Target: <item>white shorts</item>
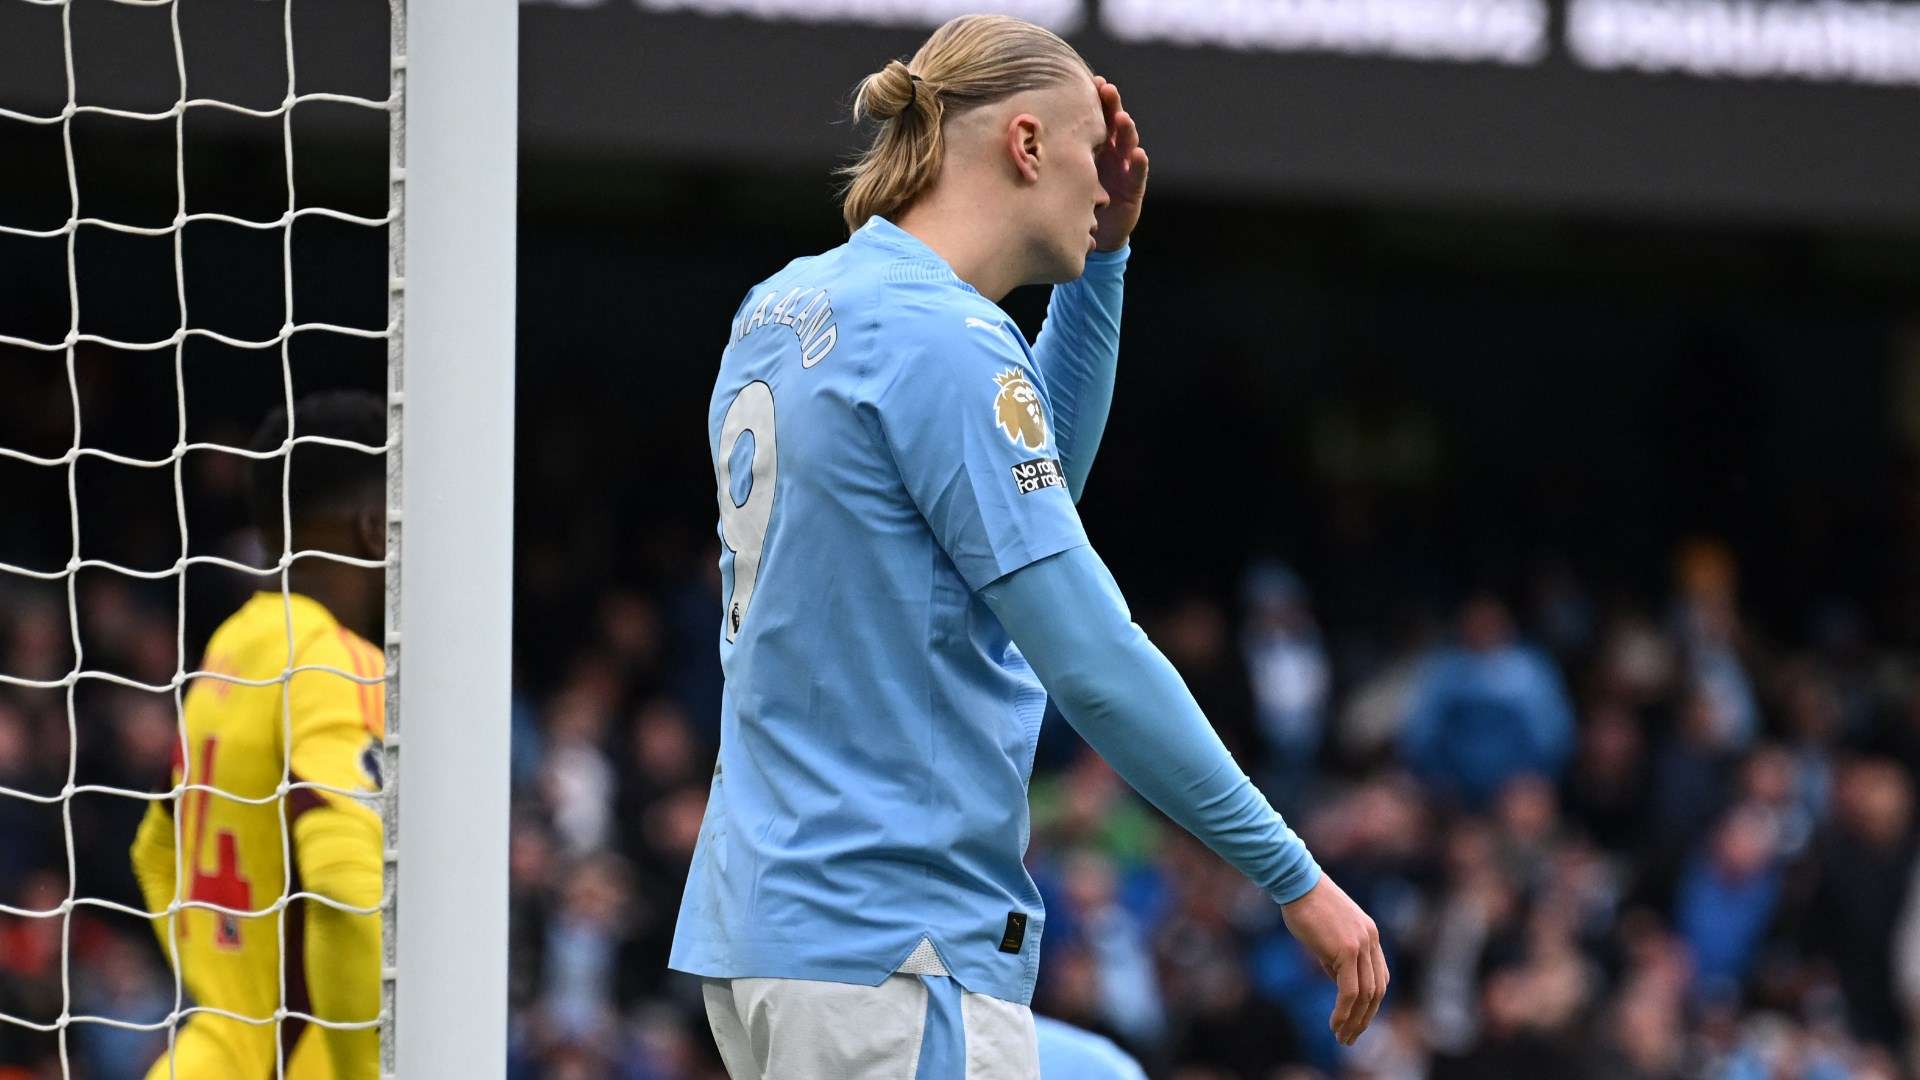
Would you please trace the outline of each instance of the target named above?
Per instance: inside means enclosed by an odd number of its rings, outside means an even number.
[[[1040,1080],[1034,1020],[1028,1007],[963,990],[951,977],[896,974],[877,986],[772,978],[708,979],[703,984],[706,1011],[721,1057],[732,1080]]]

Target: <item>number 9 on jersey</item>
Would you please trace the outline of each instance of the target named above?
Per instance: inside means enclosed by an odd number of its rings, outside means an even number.
[[[768,382],[754,380],[739,391],[725,414],[715,462],[722,540],[733,555],[733,586],[726,600],[725,640],[733,642],[746,616],[755,586],[774,501],[778,467],[773,394]],[[736,502],[734,469],[739,441],[749,433],[753,439],[747,491]]]

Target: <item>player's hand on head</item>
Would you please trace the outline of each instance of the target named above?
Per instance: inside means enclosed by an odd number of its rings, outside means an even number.
[[[1338,996],[1328,1024],[1342,1045],[1351,1045],[1376,1016],[1390,979],[1376,924],[1330,877],[1325,876],[1303,896],[1281,908],[1287,927],[1338,986]]]
[[[1139,219],[1146,189],[1149,165],[1147,153],[1142,147],[1138,128],[1132,116],[1124,109],[1119,88],[1101,77],[1094,77],[1107,123],[1108,141],[1098,157],[1099,176],[1111,202],[1097,212],[1096,248],[1102,251],[1114,251],[1126,244]]]

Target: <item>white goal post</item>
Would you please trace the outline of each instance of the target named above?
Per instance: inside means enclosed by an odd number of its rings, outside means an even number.
[[[198,90],[180,13],[203,0],[0,0],[6,14],[42,38],[0,41],[0,58],[27,72],[30,51],[58,58],[59,90],[0,79],[0,125],[57,136],[65,193],[60,211],[0,204],[0,240],[59,251],[65,272],[66,328],[0,326],[0,353],[64,366],[64,401],[43,406],[71,414],[71,441],[60,453],[13,443],[28,432],[0,430],[0,466],[63,474],[71,545],[62,565],[0,550],[0,599],[62,596],[71,660],[65,671],[0,672],[0,694],[63,696],[65,778],[0,789],[0,801],[57,819],[64,853],[65,896],[35,890],[16,907],[0,881],[0,924],[58,928],[57,991],[31,1016],[0,1011],[0,1032],[50,1047],[36,1065],[76,1076],[72,1039],[108,1029],[164,1035],[172,1064],[178,1027],[195,1013],[216,1013],[258,1029],[304,1024],[378,1032],[381,1077],[497,1079],[505,1075],[513,504],[518,0],[376,0],[354,54],[377,88],[380,6],[388,12],[388,96],[307,88],[295,74],[297,25],[329,18],[327,0],[263,0],[255,6],[281,26],[273,56],[255,50],[240,61],[257,80],[284,65],[284,96],[253,103]],[[378,1019],[310,1016],[289,992],[287,914],[295,903],[319,903],[368,918],[374,911],[296,888],[285,806],[290,791],[317,788],[372,799],[371,787],[345,789],[292,778],[288,685],[296,671],[321,670],[366,686],[384,681],[378,671],[296,666],[288,571],[297,560],[322,559],[380,571],[382,561],[292,548],[292,450],[313,442],[386,457],[385,735],[378,794],[384,821],[381,992]],[[76,797],[183,806],[189,796],[232,803],[280,807],[281,894],[185,894],[179,812],[171,815],[172,902],[139,907],[81,891],[73,804]],[[241,795],[185,764],[165,791],[96,783],[78,774],[81,751],[106,735],[75,691],[99,684],[169,702],[182,752],[186,749],[185,689],[199,681],[282,688],[279,785],[260,795]],[[73,923],[106,914],[161,927],[161,944],[179,953],[179,912],[190,909],[275,922],[280,985],[277,1005],[248,1016],[184,998],[177,964],[164,1019],[94,1014],[74,993],[91,973],[75,964]],[[282,463],[283,548],[266,567],[192,547],[182,466],[192,452]],[[384,447],[297,432],[291,342],[311,336],[386,341],[387,427]],[[386,214],[369,217],[298,200],[294,114],[316,101],[388,117]],[[187,655],[187,571],[206,566],[253,578],[252,588],[281,591],[289,667],[272,679],[250,680]],[[311,217],[387,232],[387,323],[385,327],[295,319],[294,225]],[[277,332],[235,337],[189,309],[184,236],[205,222],[279,237],[280,301]],[[186,117],[211,112],[269,122],[285,169],[285,210],[251,216],[188,208]],[[186,346],[211,342],[246,355],[254,371],[278,368],[278,404],[290,412],[287,441],[271,451],[189,438]],[[82,319],[80,236],[147,237],[171,250],[171,333],[107,336]],[[82,572],[167,586],[175,595],[172,673],[135,677],[87,655],[77,579]],[[177,437],[166,454],[123,454],[85,424],[86,359],[127,353],[171,362]],[[170,133],[172,162],[170,218],[144,221],[122,209],[95,210],[75,155],[75,118],[130,124],[134,147],[166,146],[149,132]],[[171,479],[176,534],[143,539],[140,557],[89,558],[82,541],[81,464],[98,462]],[[147,64],[164,53],[176,87],[164,107],[105,103],[96,85],[76,78],[76,44],[112,58],[117,47]],[[147,21],[76,35],[77,5]],[[361,277],[376,308],[379,270],[370,263]],[[272,1075],[285,1076],[287,1044],[279,1040]]]
[[[388,623],[390,775],[405,777],[387,795],[388,872],[396,901],[388,916],[389,1037],[382,1040],[383,1071],[403,1080],[504,1076],[507,1015],[507,858],[509,814],[509,708],[514,398],[514,330],[518,6],[516,0],[394,0],[394,86],[403,93],[405,123],[394,123],[392,184],[404,211],[392,235],[392,305],[401,330],[390,343],[390,419],[399,461],[390,460]]]

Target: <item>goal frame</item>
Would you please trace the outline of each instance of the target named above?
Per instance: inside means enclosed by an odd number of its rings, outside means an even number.
[[[382,1076],[416,1080],[440,1076],[499,1078],[505,1072],[507,1012],[507,866],[509,803],[518,0],[393,0],[390,198],[398,214],[390,234],[389,437],[387,619],[386,871],[393,898],[384,925]]]

